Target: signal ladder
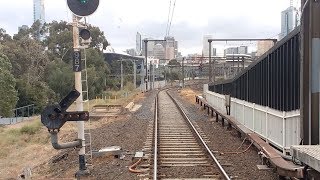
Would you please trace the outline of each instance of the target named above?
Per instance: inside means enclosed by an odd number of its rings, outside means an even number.
[[[82,75],[81,79],[82,83],[82,87],[83,103],[87,103],[86,104],[87,111],[90,111],[89,97],[88,84],[88,80],[87,82],[88,77],[87,66],[86,52],[86,48],[81,49],[81,61],[83,66],[82,71]],[[91,122],[89,117],[89,121],[84,125],[88,128],[85,127],[84,133],[85,137],[85,147],[86,153],[85,151],[86,161],[88,166],[92,166],[92,152],[91,127]]]

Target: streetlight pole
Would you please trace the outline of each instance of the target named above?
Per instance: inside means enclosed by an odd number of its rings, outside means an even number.
[[[185,57],[183,57],[182,62],[182,88],[184,88],[184,76],[185,78],[184,71],[184,63]]]
[[[123,79],[123,64],[122,57],[120,61],[121,63],[121,92],[123,89],[123,82],[124,84]]]
[[[147,59],[147,46],[148,40],[144,40],[145,46],[145,69],[146,73],[145,78],[146,87],[146,91],[148,91],[148,73],[147,62],[148,64]]]
[[[133,62],[133,73],[134,75],[133,80],[133,84],[135,90],[136,88],[136,63],[134,59]]]

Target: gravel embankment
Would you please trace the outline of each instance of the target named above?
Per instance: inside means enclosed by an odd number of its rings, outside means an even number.
[[[111,157],[93,157],[93,165],[91,168],[91,175],[87,179],[117,179],[121,180],[128,179],[138,179],[137,174],[129,173],[128,168],[132,163],[132,154],[137,151],[141,151],[146,138],[147,128],[149,121],[153,121],[153,114],[154,100],[156,93],[155,91],[146,93],[144,98],[134,103],[143,105],[134,113],[129,113],[125,115],[121,115],[116,118],[106,118],[98,120],[102,121],[106,120],[111,122],[105,124],[98,128],[91,130],[92,142],[92,148],[95,150],[110,146],[120,146],[127,153],[124,159],[118,159]],[[73,178],[78,166],[78,155],[76,150],[66,150],[60,153],[63,154],[67,154],[65,158],[55,163],[47,163],[42,166],[44,167],[37,168],[37,174],[42,174],[44,178]]]
[[[241,152],[245,150],[250,144],[245,142],[240,149],[237,148],[241,146],[243,139],[239,139],[237,132],[234,130],[227,130],[226,127],[222,127],[220,122],[216,122],[211,119],[207,116],[205,111],[201,110],[199,106],[191,103],[180,96],[176,89],[169,92],[177,99],[179,104],[186,110],[189,118],[196,123],[209,139],[208,145],[212,151],[219,151],[215,153],[215,154],[221,163],[229,174],[237,179],[251,179],[267,180],[278,179],[277,174],[271,170],[258,170],[257,165],[261,165],[261,161],[258,155],[258,152],[254,146],[250,147],[246,152],[238,154],[228,154],[220,155],[220,153],[225,152]]]

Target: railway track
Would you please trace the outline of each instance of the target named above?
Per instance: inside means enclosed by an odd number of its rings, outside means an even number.
[[[226,179],[230,179],[221,165],[205,143],[205,139],[200,136],[201,132],[198,131],[188,118],[182,109],[168,93],[167,91],[160,91],[156,99],[155,106],[155,112],[153,150],[153,179]]]

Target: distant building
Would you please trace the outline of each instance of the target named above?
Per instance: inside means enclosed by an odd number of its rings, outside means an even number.
[[[159,42],[152,41],[148,41],[147,51],[148,55],[148,56],[152,56],[155,57],[160,55],[154,53],[156,52],[159,53],[160,46],[161,44],[164,49],[164,58],[162,59],[168,59],[170,60],[176,58],[178,55],[178,41],[175,41],[175,38],[170,36],[166,36],[163,41],[157,41]],[[142,40],[142,54],[144,57],[145,53],[145,45],[144,40],[154,40],[151,38],[146,38]],[[153,49],[157,47],[155,46],[158,45],[157,48],[158,48],[156,51]]]
[[[147,58],[148,67],[149,66],[150,68],[150,64],[156,65],[155,66],[155,68],[158,68],[160,63],[160,60],[154,57],[150,56]]]
[[[299,23],[299,14],[297,9],[291,5],[290,7],[285,10],[281,12],[281,30],[280,39],[282,39],[284,37],[297,27]]]
[[[248,46],[242,46],[238,47],[238,54],[247,54],[248,52]]]
[[[140,33],[138,32],[137,31],[136,38],[136,50],[137,54],[141,54],[142,52],[142,47],[141,42],[142,44],[142,39],[140,38],[142,38]]]
[[[203,45],[202,54],[204,57],[208,57],[209,55],[209,44],[208,39],[212,39],[212,35],[204,35],[203,38]]]
[[[18,27],[18,32],[21,30],[28,30],[29,28],[27,25],[23,25]]]
[[[161,60],[161,59],[165,59],[165,49],[162,44],[156,44],[154,47],[153,51],[154,57]]]
[[[147,46],[147,52],[148,50],[147,54],[148,53],[147,55],[150,56],[154,56],[153,51],[155,44],[155,42],[153,41],[148,41]],[[142,40],[142,56],[145,56],[145,44],[144,40],[154,40],[151,38],[146,38]]]
[[[238,47],[230,47],[224,50],[224,56],[226,56],[228,54],[247,54],[248,52],[248,47],[246,46],[242,46]]]
[[[256,56],[260,56],[264,54],[266,52],[271,48],[274,46],[274,42],[272,41],[258,41],[257,46],[257,51]]]
[[[203,58],[202,57],[200,54],[188,54],[187,57],[187,63],[191,63],[189,64],[193,63],[196,64],[200,64],[201,63]]]
[[[176,53],[177,55],[176,50],[177,52],[176,46],[177,48],[177,43],[174,38],[175,37],[167,36],[163,39],[165,40],[164,44],[165,42],[165,58],[170,60],[176,58]]]
[[[45,13],[44,0],[33,0],[33,13],[34,21],[35,23],[38,19],[42,25],[43,24],[45,23]]]
[[[132,56],[136,56],[137,54],[136,55],[136,50],[132,48],[133,49],[128,49],[127,48],[126,53]]]

